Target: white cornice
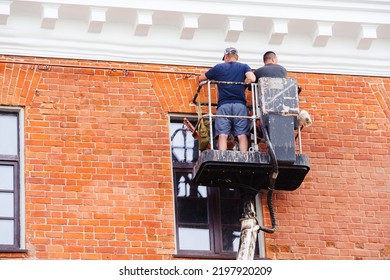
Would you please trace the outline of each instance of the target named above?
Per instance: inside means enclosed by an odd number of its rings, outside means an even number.
[[[226,46],[236,46],[240,53],[240,60],[246,62],[253,68],[260,67],[262,53],[267,50],[273,50],[278,53],[280,62],[290,71],[379,76],[390,76],[390,0],[341,1],[331,0],[326,1],[314,0],[289,1],[285,0],[236,0],[228,1],[216,0],[212,1],[200,0],[68,0],[34,1],[0,0],[0,54],[12,55],[70,58],[201,66],[210,66],[220,62],[221,52]]]

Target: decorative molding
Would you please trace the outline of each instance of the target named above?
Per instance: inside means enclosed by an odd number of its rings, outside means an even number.
[[[269,44],[282,44],[284,38],[288,33],[288,26],[289,20],[283,19],[273,19],[272,22],[272,26],[270,30],[269,37],[269,41],[268,39]]]
[[[241,17],[228,17],[225,40],[227,42],[237,42],[241,33],[244,31],[243,24],[245,18]]]
[[[58,11],[60,6],[61,5],[44,3],[42,5],[42,16],[41,27],[43,28],[50,29],[54,29],[56,23],[59,17]]]
[[[27,0],[22,1],[8,0],[0,2],[0,53],[6,55],[49,57],[183,65],[203,66],[208,67],[220,62],[220,58],[224,48],[231,46],[239,50],[241,60],[256,68],[262,65],[261,56],[266,50],[273,50],[279,55],[279,60],[289,71],[378,76],[390,76],[390,0],[290,0],[157,0],[117,0],[113,1],[101,0],[53,0],[49,1]]]
[[[8,18],[10,15],[10,9],[11,1],[3,1],[1,2],[0,3],[0,25],[5,25],[7,22]]]
[[[198,23],[199,15],[187,14],[183,14],[182,18],[183,17],[180,34],[180,39],[185,39],[192,40],[195,32],[199,27]]]
[[[139,10],[141,11],[137,11],[137,17],[135,25],[135,30],[134,34],[137,36],[147,36],[150,29],[153,24],[153,17],[152,19],[153,12],[145,10]]]
[[[102,29],[103,25],[106,21],[106,16],[107,8],[101,8],[91,7],[90,11],[90,15],[88,32],[95,33],[100,33]]]
[[[320,47],[326,46],[327,43],[330,37],[331,38],[333,34],[332,28],[333,24],[334,23],[328,22],[317,22],[316,25],[316,29],[313,38],[313,46],[318,46],[316,47],[322,46]]]
[[[376,25],[366,24],[362,24],[360,28],[360,32],[358,37],[357,40],[357,48],[359,49],[363,49],[368,50],[375,39],[377,39],[377,30],[378,26]]]

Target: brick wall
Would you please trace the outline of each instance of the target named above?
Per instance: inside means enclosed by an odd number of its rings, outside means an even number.
[[[268,257],[280,259],[389,259],[390,217],[390,137],[389,123],[390,119],[390,78],[385,78],[314,74],[290,73],[302,86],[303,90],[300,96],[301,108],[309,111],[313,119],[313,126],[303,130],[304,152],[310,157],[311,169],[302,187],[294,192],[277,194],[275,199],[276,211],[280,226],[276,234],[267,239]]]
[[[196,77],[204,68],[106,62],[10,57],[2,56],[0,66],[0,106],[21,106],[25,108],[25,174],[26,204],[26,241],[28,252],[24,254],[0,254],[2,258],[19,257],[45,259],[171,259],[174,252],[174,217],[168,122],[168,113],[196,113],[190,103],[197,86]],[[389,151],[390,91],[389,78],[296,73],[289,73],[290,77],[297,78],[303,90],[300,96],[301,108],[310,111],[314,124],[303,131],[304,153],[310,157],[311,170],[300,188],[293,192],[278,192],[274,201],[278,228],[276,234],[266,235],[267,257],[274,259],[390,259],[390,160]],[[265,223],[270,224],[265,207]]]

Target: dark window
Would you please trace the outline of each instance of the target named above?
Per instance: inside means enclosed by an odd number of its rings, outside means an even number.
[[[5,111],[0,111],[0,194],[0,252],[16,251],[20,250],[20,196],[19,173],[20,165],[19,128],[18,113]]]
[[[176,255],[180,257],[188,257],[221,258],[234,259],[239,246],[240,230],[240,220],[242,208],[238,191],[226,188],[223,189],[197,185],[192,183],[192,169],[198,157],[198,150],[197,141],[192,137],[192,133],[183,124],[183,118],[175,118],[171,117],[170,128],[173,174],[175,202],[176,232]],[[196,117],[191,119],[187,117],[195,126],[196,121]]]

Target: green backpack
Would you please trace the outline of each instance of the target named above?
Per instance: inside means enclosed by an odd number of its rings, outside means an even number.
[[[199,150],[202,151],[208,149],[210,142],[210,124],[209,120],[203,120],[203,117],[199,122],[199,128],[198,126],[199,136],[198,140]]]

